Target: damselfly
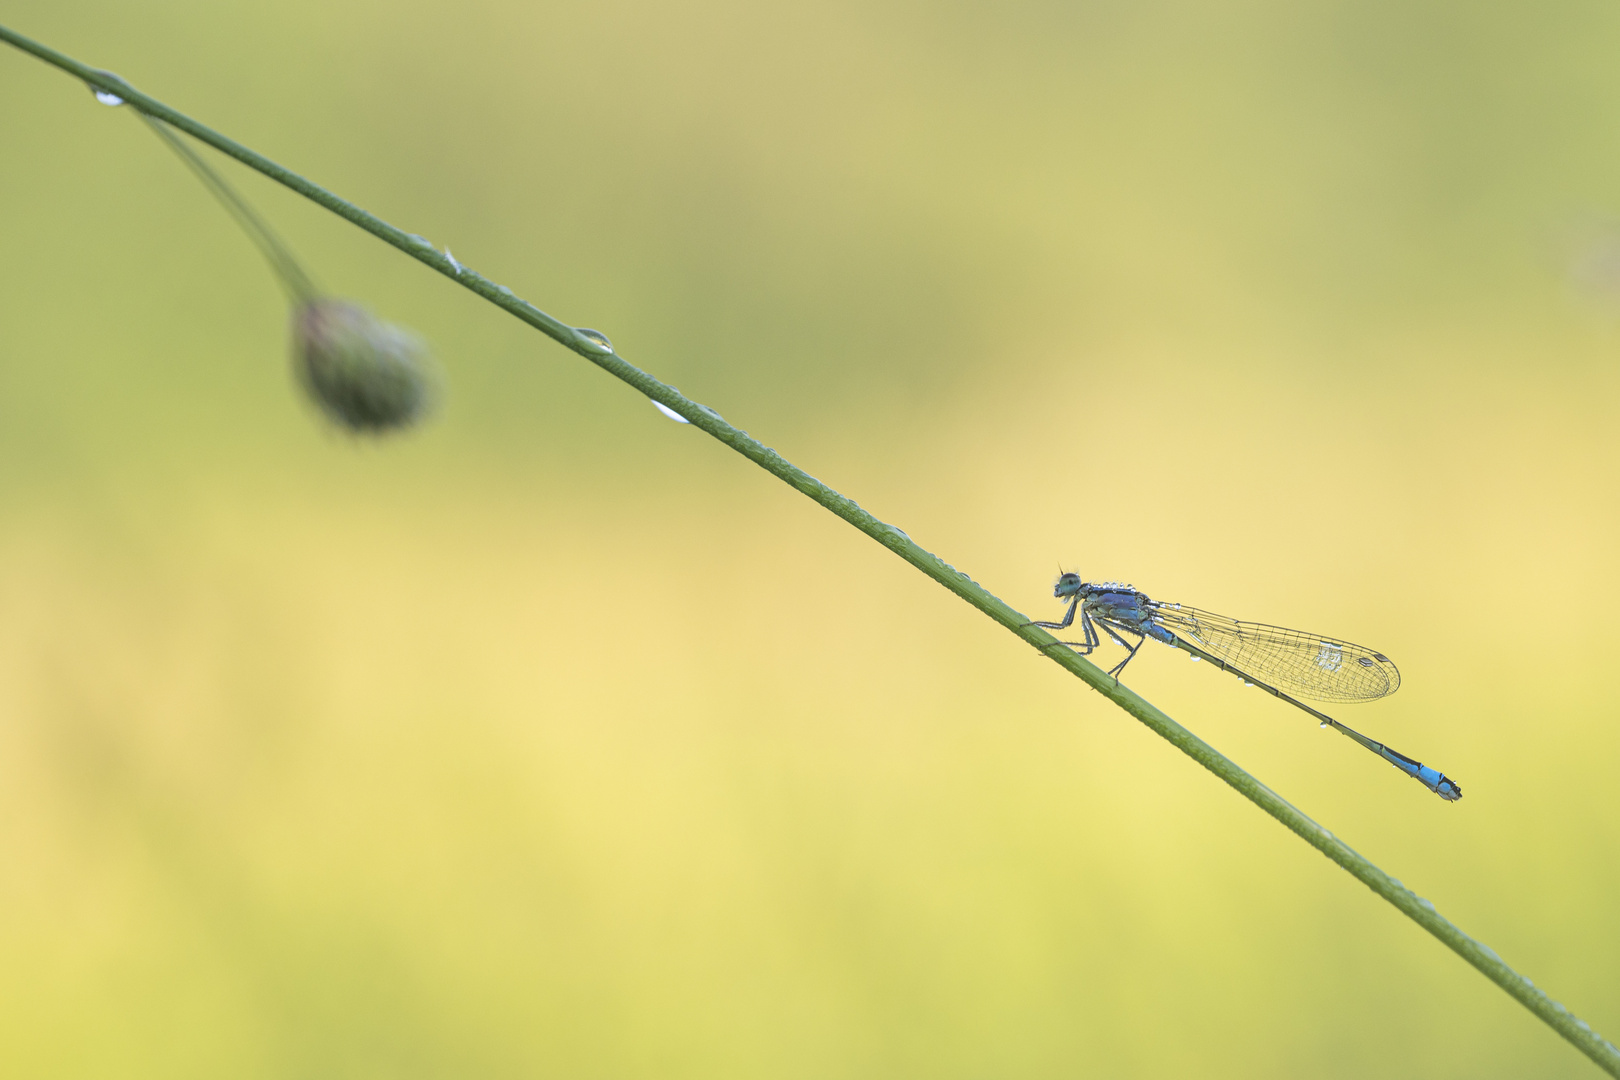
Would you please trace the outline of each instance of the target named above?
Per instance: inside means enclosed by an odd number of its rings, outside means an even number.
[[[1084,641],[1060,643],[1088,655],[1102,643],[1098,628],[1128,653],[1108,674],[1117,677],[1148,637],[1189,652],[1195,660],[1208,661],[1306,712],[1376,754],[1447,801],[1461,799],[1460,785],[1440,772],[1355,731],[1291,696],[1285,690],[1319,701],[1350,702],[1373,700],[1395,692],[1401,680],[1395,664],[1382,654],[1342,640],[1259,623],[1239,621],[1191,607],[1154,601],[1131,585],[1115,582],[1085,583],[1078,574],[1065,572],[1057,579],[1053,595],[1069,603],[1061,622],[1036,621],[1030,625],[1056,630],[1070,628],[1078,614]]]

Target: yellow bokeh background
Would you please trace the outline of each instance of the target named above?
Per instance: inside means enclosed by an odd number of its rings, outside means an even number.
[[[223,165],[328,287],[426,335],[446,371],[441,413],[411,437],[365,444],[325,431],[288,376],[283,302],[254,251],[157,139],[56,71],[7,49],[0,63],[0,1075],[36,1077],[1591,1076],[1593,1066],[1475,971],[1187,759],[865,537],[543,337],[370,237],[235,165]],[[1459,779],[1467,797],[1451,807],[1290,708],[1150,645],[1126,681],[1418,892],[1610,1037],[1620,1035],[1620,625],[1620,439],[1620,8],[1457,4],[591,4],[15,0],[4,23],[102,67],[438,245],[719,411],[1032,615],[1051,618],[1058,565],[1215,610],[1365,641],[1401,664],[1401,693],[1342,719]]]

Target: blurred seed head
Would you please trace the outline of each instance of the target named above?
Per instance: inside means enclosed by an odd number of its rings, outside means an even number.
[[[293,360],[298,379],[310,397],[330,420],[356,434],[378,434],[411,426],[425,415],[433,403],[436,380],[432,361],[422,340],[407,329],[379,320],[357,304],[331,298],[316,298],[302,301],[293,312]]]

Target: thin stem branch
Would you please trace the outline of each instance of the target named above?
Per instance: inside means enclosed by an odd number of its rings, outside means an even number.
[[[156,135],[166,143],[198,177],[260,250],[293,303],[298,304],[314,298],[318,291],[307,274],[275,232],[223,177],[219,176],[205,160],[162,121],[137,108],[137,113]]]
[[[1500,959],[1496,953],[1440,915],[1432,904],[1401,884],[1169,716],[1077,654],[956,568],[912,541],[903,531],[882,521],[712,411],[617,356],[612,349],[517,297],[512,291],[455,262],[424,239],[405,232],[301,176],[142,93],[117,76],[90,67],[0,26],[0,38],[98,88],[117,95],[130,105],[240,161],[387,242],[544,333],[749,459],[881,544],[1106,697],[1292,831],[1459,955],[1611,1075],[1620,1078],[1620,1050]]]

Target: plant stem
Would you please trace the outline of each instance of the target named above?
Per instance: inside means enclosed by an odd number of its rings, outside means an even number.
[[[137,110],[138,114],[153,132],[168,145],[197,176],[260,250],[292,302],[296,305],[312,300],[319,292],[308,275],[272,229],[236,191],[233,187],[213,170],[206,161],[160,120],[145,112]]]
[[[1620,1078],[1620,1050],[1500,959],[1497,954],[1441,916],[1433,905],[1402,885],[1183,726],[1080,655],[1060,646],[1056,639],[960,571],[912,541],[903,531],[882,521],[702,405],[622,359],[610,349],[438,251],[425,239],[405,232],[276,163],[138,91],[116,75],[90,67],[0,26],[0,39],[118,97],[137,110],[213,146],[396,247],[529,324],[682,417],[862,531],[1102,694],[1284,825],[1446,945],[1611,1075]]]

